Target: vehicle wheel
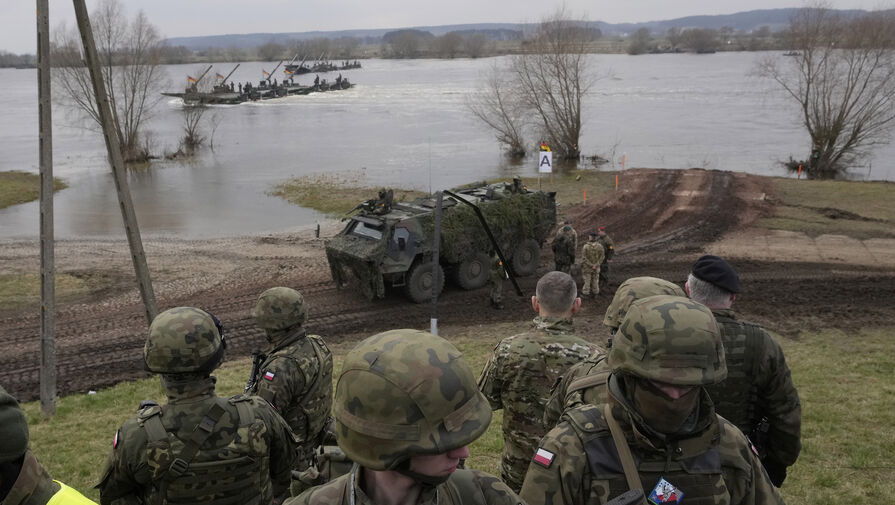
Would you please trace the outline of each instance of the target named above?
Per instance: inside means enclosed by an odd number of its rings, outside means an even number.
[[[539,265],[540,259],[540,247],[537,241],[533,239],[525,239],[515,250],[511,262],[515,275],[522,277],[531,275],[535,273]]]
[[[405,289],[407,295],[414,303],[422,303],[430,301],[433,295],[433,287],[436,294],[440,294],[443,288],[444,280],[444,276],[443,271],[440,265],[436,266],[435,276],[433,273],[433,265],[431,261],[416,263],[412,268],[407,278]]]
[[[486,285],[490,278],[490,259],[487,254],[479,252],[459,264],[456,268],[454,274],[454,280],[460,287],[466,290],[474,290],[482,287]]]

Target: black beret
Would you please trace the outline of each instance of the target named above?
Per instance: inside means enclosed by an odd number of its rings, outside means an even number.
[[[692,268],[692,274],[699,279],[709,283],[730,293],[739,293],[740,288],[738,274],[725,260],[717,256],[711,255],[704,255],[695,262]]]

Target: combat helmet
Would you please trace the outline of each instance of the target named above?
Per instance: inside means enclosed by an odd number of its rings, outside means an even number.
[[[456,348],[447,341],[428,332],[406,329],[383,332],[365,339],[346,356],[334,395],[333,407],[339,445],[346,454],[361,466],[374,470],[393,470],[414,455],[439,454],[466,446],[484,433],[491,420],[491,408],[479,389],[473,371]]]
[[[261,293],[255,306],[252,311],[252,316],[258,326],[266,330],[281,330],[304,324],[307,319],[308,312],[302,294],[296,290],[286,287],[273,287]]]
[[[615,336],[613,345],[609,353],[608,362],[613,374],[633,376],[683,386],[697,386],[718,383],[727,377],[727,369],[723,346],[718,325],[710,310],[703,305],[684,297],[665,295],[658,295],[635,301],[630,307]]]
[[[143,353],[146,370],[155,373],[169,374],[190,373],[208,373],[215,369],[223,360],[225,345],[212,316],[203,310],[191,307],[176,307],[165,311],[156,316],[150,325],[149,334]]]
[[[672,295],[684,297],[686,292],[674,283],[655,277],[634,277],[626,280],[620,285],[605,313],[603,324],[611,328],[618,328],[625,316],[630,305],[637,300],[656,295]]]

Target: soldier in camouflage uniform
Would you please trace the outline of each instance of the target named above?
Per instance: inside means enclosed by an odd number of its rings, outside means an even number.
[[[608,402],[608,394],[606,384],[610,371],[606,358],[606,353],[599,350],[580,363],[571,367],[554,387],[544,412],[544,425],[548,431],[555,426],[564,412],[578,406],[589,404],[600,404]],[[665,280],[653,277],[634,277],[627,280],[620,285],[605,313],[603,323],[609,329],[610,337],[607,342],[607,349],[611,348],[612,338],[632,303],[637,300],[651,296],[664,295],[686,296],[684,290],[675,284]]]
[[[575,261],[575,240],[572,235],[573,231],[572,226],[566,223],[557,233],[552,244],[552,249],[554,253],[555,270],[565,273],[570,274],[571,266]]]
[[[590,239],[582,248],[582,260],[581,265],[582,275],[584,279],[581,293],[585,296],[592,296],[596,297],[599,293],[600,289],[598,280],[600,271],[600,267],[605,257],[605,253],[603,248],[597,240],[597,233],[591,231],[589,235]]]
[[[629,491],[640,493],[640,498],[625,503],[644,503],[647,497],[654,503],[702,503],[750,505],[783,503],[763,469],[748,439],[733,425],[717,415],[703,386],[723,381],[727,371],[718,325],[707,308],[684,297],[661,295],[638,300],[631,305],[614,339],[608,358],[612,373],[608,382],[610,397],[608,404],[583,406],[565,413],[559,425],[548,433],[534,457],[527,473],[521,496],[528,504],[573,505],[601,505]]]
[[[429,333],[413,330],[392,330],[364,339],[347,355],[335,390],[334,407],[339,446],[357,464],[349,473],[287,501],[285,505],[409,505],[520,505],[517,495],[495,477],[481,472],[459,468],[469,453],[466,447],[484,433],[491,419],[491,411],[486,400],[476,388],[473,372],[456,348],[445,340]]]
[[[0,463],[0,502],[4,505],[45,505],[49,503],[56,505],[96,505],[77,491],[60,482],[53,480],[28,447],[29,439],[29,431],[25,415],[14,398],[0,386]]]
[[[540,440],[547,431],[542,420],[550,389],[567,369],[598,350],[597,346],[574,335],[572,316],[580,309],[581,299],[577,297],[577,287],[570,275],[554,270],[544,275],[537,284],[536,295],[532,297],[532,306],[539,315],[533,320],[531,328],[524,333],[506,338],[497,344],[479,379],[479,387],[494,410],[504,409],[503,426],[504,449],[501,464],[501,479],[516,492],[520,491],[527,468]]]
[[[720,326],[727,358],[728,378],[722,383],[707,388],[719,414],[736,425],[751,438],[759,450],[764,465],[773,483],[779,487],[785,479],[788,467],[795,463],[800,451],[801,406],[798,393],[794,385],[782,350],[777,342],[757,324],[739,321],[731,308],[739,289],[739,278],[734,269],[720,257],[707,255],[698,259],[693,267],[686,286],[691,298],[710,308]]]
[[[102,504],[121,503],[158,503],[249,504],[266,505],[286,494],[296,454],[296,445],[289,427],[270,405],[261,398],[245,396],[221,398],[214,394],[215,379],[209,375],[223,360],[225,346],[218,327],[208,313],[192,307],[177,307],[160,313],[152,322],[144,351],[145,369],[160,375],[169,402],[161,407],[153,402],[144,402],[137,416],[125,422],[116,434],[98,487]]]
[[[605,290],[608,286],[609,263],[614,255],[614,241],[605,233],[605,227],[601,226],[598,229],[598,237],[597,242],[601,244],[604,250],[604,258],[601,264],[599,275],[599,288],[601,291]]]
[[[252,312],[256,324],[265,331],[269,346],[263,355],[257,353],[255,359],[261,364],[253,368],[252,387],[246,392],[262,397],[275,407],[290,426],[299,444],[298,456],[295,469],[302,472],[312,465],[316,449],[322,444],[330,416],[332,400],[333,359],[330,351],[321,337],[316,335],[308,335],[302,326],[308,317],[308,310],[301,293],[288,287],[274,287],[265,291],[260,295]]]
[[[489,301],[492,307],[496,309],[503,309],[502,296],[503,282],[507,275],[504,265],[496,251],[493,251],[491,257],[490,281],[491,285]]]

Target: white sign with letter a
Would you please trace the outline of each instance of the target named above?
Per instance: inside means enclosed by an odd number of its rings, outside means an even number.
[[[552,173],[552,152],[546,151],[538,151],[538,173]]]

